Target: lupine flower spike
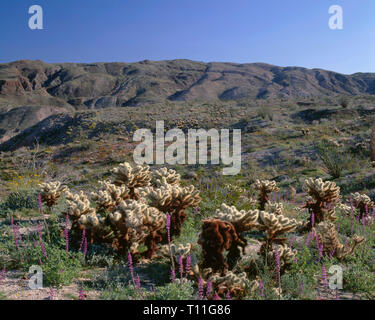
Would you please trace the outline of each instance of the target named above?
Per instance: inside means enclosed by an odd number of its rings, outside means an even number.
[[[199,300],[203,300],[204,293],[203,282],[202,278],[200,276],[198,283],[198,288]]]

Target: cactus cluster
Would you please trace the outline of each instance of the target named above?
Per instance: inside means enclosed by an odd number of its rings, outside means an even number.
[[[81,236],[82,229],[86,229],[90,242],[104,242],[109,244],[121,254],[131,253],[136,260],[142,244],[148,248],[141,254],[151,259],[158,248],[162,255],[170,257],[176,274],[181,273],[181,282],[190,279],[202,281],[204,285],[212,284],[213,292],[222,297],[228,295],[239,298],[260,288],[259,266],[269,265],[274,271],[273,280],[288,270],[297,257],[297,251],[287,244],[287,234],[295,231],[300,232],[311,231],[321,245],[323,255],[332,256],[342,260],[353,254],[356,249],[365,239],[357,235],[353,236],[350,243],[345,245],[341,243],[334,223],[336,219],[335,210],[341,210],[345,213],[354,212],[353,208],[341,203],[340,188],[333,182],[325,182],[321,179],[306,179],[303,189],[307,194],[306,205],[295,209],[308,209],[310,216],[308,220],[299,222],[295,219],[287,217],[282,203],[270,201],[270,193],[279,190],[275,181],[259,180],[255,181],[255,188],[259,193],[255,204],[258,209],[244,210],[223,203],[212,216],[202,221],[202,229],[197,241],[202,250],[202,259],[200,263],[191,243],[177,245],[168,242],[166,223],[167,213],[171,218],[169,231],[172,239],[180,234],[182,225],[187,217],[186,208],[198,206],[201,199],[198,191],[192,186],[181,186],[181,176],[174,170],[163,168],[151,171],[148,166],[132,166],[128,163],[123,163],[111,171],[114,175],[113,184],[109,181],[99,181],[99,189],[87,195],[82,191],[75,194],[59,183],[41,184],[43,202],[54,205],[59,197],[65,192],[67,209],[63,214],[69,216],[72,224],[70,233]],[[351,195],[359,217],[367,217],[375,205],[367,195],[355,193]],[[261,244],[253,254],[249,256],[246,237],[254,231]],[[274,288],[275,294],[280,295],[280,288]]]
[[[61,182],[57,181],[56,182],[52,182],[39,184],[41,199],[43,203],[44,203],[50,208],[56,205],[61,196],[64,192],[68,190],[67,186],[61,184]]]
[[[335,210],[336,206],[341,202],[340,189],[335,182],[329,181],[324,181],[320,178],[316,179],[310,178],[305,180],[305,183],[303,189],[309,195],[303,208],[307,208],[310,214],[310,218],[308,222],[301,226],[300,231],[310,231],[313,226],[313,221],[317,224],[324,221],[328,221],[332,222],[336,221]]]
[[[167,239],[166,232],[166,217],[167,213],[171,215],[171,237],[179,235],[182,225],[186,218],[185,208],[196,206],[200,202],[199,192],[193,186],[181,187],[180,183],[181,177],[174,170],[163,168],[151,172],[149,166],[132,166],[125,162],[110,171],[114,174],[113,184],[109,181],[99,181],[99,191],[91,192],[89,197],[82,191],[76,195],[66,190],[67,213],[70,217],[72,224],[72,234],[77,236],[84,229],[89,230],[90,242],[111,242],[113,247],[122,254],[130,251],[133,255],[137,255],[139,246],[143,244],[148,248],[144,256],[151,258],[160,243],[166,243]]]
[[[375,204],[367,195],[356,192],[351,194],[355,207],[358,209],[359,213],[359,218],[362,219],[362,217],[368,218],[370,211],[373,211],[375,208]]]
[[[255,230],[263,232],[264,236],[258,254],[259,258],[275,265],[275,251],[278,250],[280,267],[282,271],[286,270],[295,258],[297,251],[289,248],[286,244],[287,237],[282,236],[286,233],[296,231],[298,224],[295,219],[290,219],[283,215],[283,206],[279,204],[274,204],[269,201],[269,193],[278,190],[275,182],[265,181],[256,181],[257,189],[261,191],[257,201],[259,205],[265,204],[274,212],[269,212],[262,210],[239,210],[234,206],[229,206],[223,203],[220,209],[216,209],[216,214],[210,219],[204,221],[198,243],[202,246],[203,259],[202,268],[203,274],[207,274],[207,270],[211,270],[215,274],[209,278],[214,283],[216,283],[218,292],[222,293],[227,290],[233,295],[240,296],[245,288],[251,287],[250,282],[243,273],[238,274],[238,261],[242,258],[241,253],[238,247],[242,247],[242,254],[245,254],[246,241],[243,235],[246,232]],[[238,279],[246,277],[246,285]],[[224,250],[228,250],[226,260],[224,256]],[[238,283],[243,283],[239,287]]]
[[[338,234],[336,229],[333,223],[327,222],[320,222],[315,228],[318,236],[319,243],[321,243],[323,247],[323,254],[329,256],[333,256],[340,260],[344,259],[348,256],[353,254],[354,251],[357,246],[364,242],[364,238],[355,234],[351,239],[351,243],[346,246],[339,241]]]

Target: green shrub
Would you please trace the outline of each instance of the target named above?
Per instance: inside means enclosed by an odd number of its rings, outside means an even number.
[[[273,120],[273,116],[272,112],[269,107],[263,106],[257,110],[257,116],[260,117],[265,120],[266,120],[268,116],[268,118],[271,122]]]
[[[156,288],[155,295],[150,299],[161,300],[193,300],[198,298],[194,295],[194,291],[193,284],[191,281],[184,282],[180,284],[176,281],[168,284],[165,286]]]
[[[349,160],[346,154],[341,150],[328,141],[323,140],[322,142],[317,145],[317,150],[319,158],[322,160],[324,168],[323,169],[334,179],[341,177],[343,170],[347,168],[347,165]]]
[[[339,101],[339,103],[343,108],[347,108],[349,106],[350,102],[348,98],[349,97],[341,97]]]
[[[82,268],[82,254],[79,252],[68,252],[64,249],[56,246],[49,246],[45,243],[47,257],[44,256],[39,242],[34,242],[32,246],[29,242],[28,246],[21,248],[22,257],[23,259],[19,262],[24,271],[29,271],[29,268],[33,265],[37,265],[41,267],[43,272],[43,286],[58,286],[71,284],[74,278],[77,277]]]
[[[37,209],[39,208],[38,201],[38,195],[37,191],[33,190],[21,190],[19,191],[11,192],[8,196],[6,200],[0,205],[0,211],[2,212],[6,212],[18,210],[23,209]]]

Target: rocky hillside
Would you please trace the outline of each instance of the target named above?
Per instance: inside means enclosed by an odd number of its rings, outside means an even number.
[[[41,61],[18,61],[0,65],[0,143],[5,141],[45,119],[58,114],[114,107],[129,107],[156,104],[164,104],[168,101],[213,101],[306,98],[319,96],[360,95],[375,94],[375,74],[361,73],[346,75],[319,69],[308,69],[296,67],[281,67],[260,63],[246,64],[224,63],[205,63],[186,60],[154,61],[147,60],[135,63],[101,63],[83,64],[67,63],[47,64]]]
[[[116,106],[135,106],[140,104],[162,102],[167,99],[188,101],[197,100],[230,100],[248,98],[254,99],[259,98],[306,97],[310,96],[344,94],[354,95],[361,94],[375,94],[375,74],[356,73],[350,76],[319,69],[308,69],[296,67],[288,67],[284,68],[266,64],[205,63],[186,60],[174,60],[172,61],[143,61],[135,63],[47,64],[40,61],[18,61],[0,65],[0,105],[9,108],[24,105],[46,105],[60,107],[89,108],[100,108]]]

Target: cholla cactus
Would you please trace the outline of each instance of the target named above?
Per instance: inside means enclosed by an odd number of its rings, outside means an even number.
[[[351,206],[349,206],[343,203],[339,203],[336,207],[337,209],[342,211],[347,214],[351,212],[352,210]]]
[[[295,231],[297,227],[297,221],[294,219],[290,219],[282,215],[278,215],[273,213],[269,213],[262,210],[259,215],[259,221],[260,227],[257,229],[266,231],[265,237],[259,253],[263,254],[267,252],[272,251],[272,244],[285,244],[287,238],[279,236],[289,232]]]
[[[158,233],[161,229],[165,228],[165,214],[161,213],[158,209],[149,206],[143,202],[132,200],[128,200],[126,201],[122,201],[119,207],[114,213],[110,213],[109,217],[113,224],[116,225],[119,251],[126,251],[129,247],[133,255],[137,253],[137,249],[141,243],[145,243],[148,248],[146,256],[150,258],[153,255],[156,248],[156,243],[161,241],[161,237]]]
[[[95,211],[91,211],[90,213],[79,216],[81,217],[78,219],[78,223],[86,229],[90,229],[88,230],[95,229],[100,229],[105,228],[105,217],[98,216]]]
[[[340,260],[344,259],[353,253],[356,247],[364,241],[364,238],[357,235],[353,235],[351,243],[351,248],[347,247],[340,242],[338,238],[338,234],[334,224],[327,222],[323,222],[318,224],[315,229],[318,236],[319,243],[323,243],[323,254],[329,255],[333,255],[335,257]]]
[[[179,174],[174,170],[172,169],[162,168],[152,172],[151,177],[151,184],[155,187],[159,187],[162,185],[168,184],[173,185],[179,185],[181,178],[180,174]]]
[[[67,212],[72,219],[73,220],[73,224],[78,221],[78,220],[81,216],[90,215],[95,215],[96,213],[95,209],[91,207],[90,202],[86,195],[81,190],[79,194],[74,194],[69,191],[65,192],[65,196],[66,194]]]
[[[199,236],[198,243],[202,246],[203,258],[202,268],[212,268],[213,272],[221,271],[224,275],[228,270],[228,268],[233,268],[240,257],[240,253],[238,246],[242,247],[244,253],[245,244],[239,237],[233,224],[229,222],[216,219],[209,220],[203,220],[202,231]],[[223,252],[228,250],[227,260],[229,261],[230,265],[226,262]]]
[[[105,209],[110,211],[112,210],[121,203],[121,201],[125,200],[130,198],[130,190],[127,186],[123,185],[119,187],[107,181],[98,181],[102,189],[97,192],[91,192],[91,199],[96,202],[97,206],[97,210]]]
[[[270,193],[275,191],[279,191],[279,189],[276,185],[276,181],[262,180],[256,180],[255,184],[254,185],[255,189],[260,191],[258,198],[259,205],[259,209],[261,210],[265,210],[265,206],[266,204],[270,199],[269,200],[269,195]]]
[[[258,223],[257,223],[259,215],[259,210],[251,210],[247,211],[243,210],[239,211],[236,207],[226,205],[224,202],[221,206],[221,208],[216,210],[215,218],[220,220],[227,221],[233,224],[238,234],[246,231],[250,231],[258,227]]]
[[[56,205],[58,200],[64,192],[68,190],[67,186],[61,184],[61,182],[55,181],[57,182],[52,182],[39,184],[41,199],[49,208]]]
[[[283,208],[284,210],[283,203],[280,203],[268,201],[266,205],[266,211],[279,215],[283,214]]]
[[[374,210],[375,206],[374,202],[372,201],[371,200],[367,195],[356,192],[357,193],[351,194],[351,195],[354,201],[355,206],[359,209],[359,216],[360,218],[369,216],[370,210]]]
[[[304,207],[308,209],[310,214],[314,214],[315,223],[317,224],[323,221],[330,221],[334,222],[337,218],[335,215],[335,207],[340,201],[340,188],[333,182],[329,181],[323,182],[322,178],[316,179],[310,178],[305,180],[304,189],[309,196]],[[311,215],[309,221],[302,227],[300,231],[306,231],[311,230],[312,226],[312,219]]]
[[[88,230],[88,237],[91,244],[95,241],[100,242],[104,242],[109,241],[108,236],[108,231],[106,227],[106,218],[98,215],[95,209],[91,207],[90,202],[86,195],[82,191],[78,194],[74,194],[70,192],[66,192],[67,213],[70,217],[72,221],[72,225],[71,228],[72,232],[72,236],[78,239],[81,237],[80,231],[84,229]]]
[[[290,266],[295,259],[295,258],[297,254],[297,250],[293,250],[286,244],[282,245],[275,245],[272,249],[272,251],[269,251],[267,255],[268,261],[273,261],[271,262],[275,263],[275,251],[277,250],[279,255],[280,271],[282,274],[284,270]]]
[[[233,272],[229,271],[225,276],[220,276],[219,274],[215,274],[210,277],[214,290],[220,296],[225,297],[228,291],[231,297],[235,297],[238,298],[245,295],[247,290],[250,290],[251,284],[247,277],[246,273],[244,272],[237,274]]]
[[[115,174],[114,184],[117,186],[121,186],[124,185],[130,189],[130,193],[132,198],[137,200],[140,197],[135,193],[135,189],[141,187],[145,187],[149,185],[151,180],[150,172],[149,170],[149,166],[141,166],[139,165],[135,167],[131,166],[129,163],[125,162],[120,164],[119,166],[110,171]]]
[[[201,200],[198,190],[195,190],[194,186],[182,187],[175,185],[170,185],[168,184],[156,189],[151,187],[147,188],[143,188],[140,192],[141,196],[145,197],[149,201],[149,205],[157,208],[162,212],[171,214],[171,236],[178,236],[181,232],[181,227],[187,216],[184,210],[189,207],[196,207]]]

